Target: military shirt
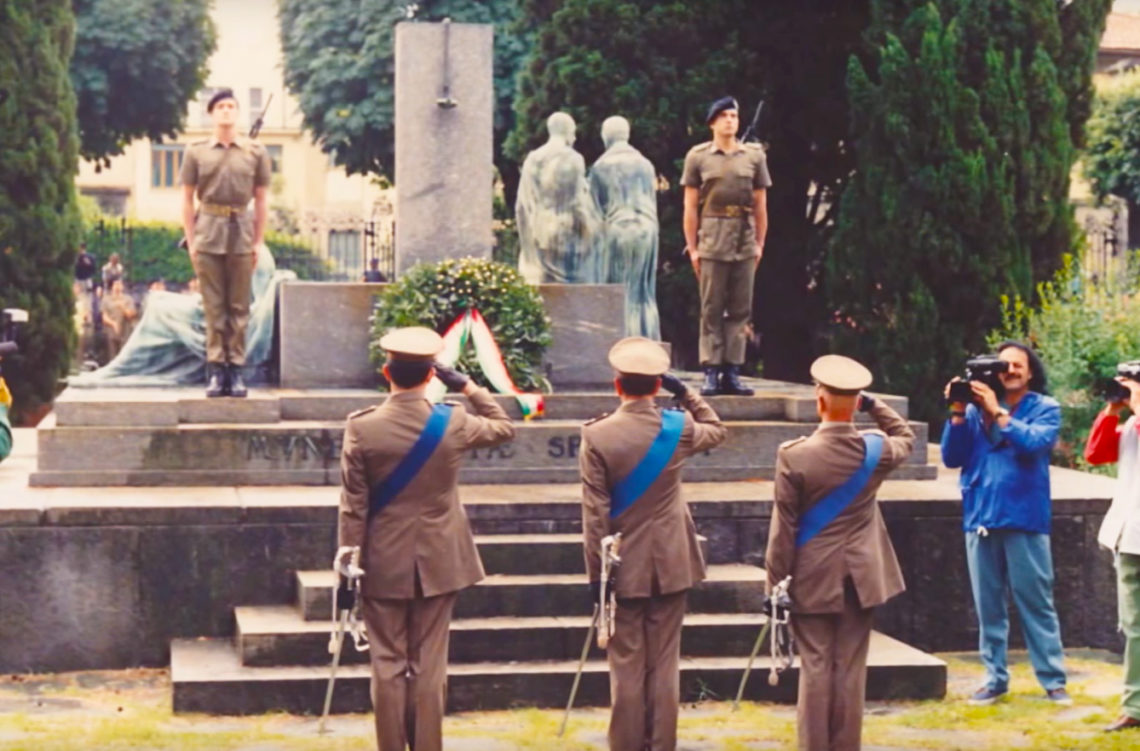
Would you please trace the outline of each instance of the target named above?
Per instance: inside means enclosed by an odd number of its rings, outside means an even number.
[[[738,148],[731,152],[725,152],[710,141],[693,147],[686,156],[681,181],[682,186],[698,188],[700,218],[697,249],[699,257],[713,260],[736,261],[753,257],[755,252],[754,190],[765,189],[771,186],[764,149],[756,144],[738,144]]]
[[[214,138],[189,145],[184,158],[181,175],[181,184],[195,186],[199,202],[245,209],[253,198],[255,188],[269,186],[273,164],[263,144],[244,138],[239,138],[227,147]],[[200,209],[195,225],[194,236],[194,249],[199,252],[218,254],[232,253],[243,254],[252,252],[253,218],[248,211],[232,218],[212,214]]]

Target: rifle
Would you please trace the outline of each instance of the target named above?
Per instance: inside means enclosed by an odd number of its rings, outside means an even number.
[[[755,135],[755,133],[764,104],[764,100],[761,98],[757,106],[750,124],[740,139],[742,143],[748,143]]]
[[[265,105],[265,106],[252,125],[248,136],[252,139],[256,139],[264,123],[264,119],[267,113],[273,97],[273,93],[270,93]]]

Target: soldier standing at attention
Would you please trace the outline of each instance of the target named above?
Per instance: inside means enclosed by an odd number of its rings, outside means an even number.
[[[622,533],[616,585],[617,607],[614,631],[608,647],[612,707],[609,735],[610,751],[670,751],[675,748],[680,688],[679,667],[681,631],[687,591],[705,577],[705,566],[690,511],[681,496],[681,471],[686,457],[722,444],[727,433],[715,412],[677,377],[667,373],[670,358],[660,343],[638,336],[620,340],[609,352],[609,361],[617,373],[615,384],[621,403],[616,412],[586,424],[582,429],[580,468],[583,485],[583,521],[586,566],[591,584],[592,602],[598,602],[601,571],[600,547],[603,536]],[[653,400],[661,386],[676,396],[687,411],[658,409]]]
[[[822,422],[811,436],[781,444],[777,456],[774,511],[766,555],[768,589],[791,574],[792,628],[801,658],[798,698],[798,746],[801,751],[859,750],[873,608],[905,590],[903,578],[876,499],[877,490],[886,476],[909,456],[915,436],[905,420],[882,401],[860,393],[872,383],[871,372],[853,359],[829,354],[813,362],[811,374],[816,383],[817,409]],[[858,432],[852,421],[857,408],[871,415],[881,430]]]
[[[214,135],[208,140],[192,144],[186,151],[181,174],[183,189],[183,227],[191,259],[200,283],[206,322],[207,397],[246,396],[247,390],[241,374],[245,363],[246,329],[249,317],[252,275],[257,262],[257,248],[262,244],[267,220],[267,190],[271,176],[271,160],[262,144],[237,134],[238,103],[231,89],[221,89],[210,99],[207,108],[214,122]],[[252,218],[247,208],[251,199],[255,202]],[[195,192],[200,203],[195,211]]]
[[[760,145],[740,142],[736,137],[739,126],[738,104],[734,98],[726,97],[713,102],[706,117],[714,139],[694,147],[686,155],[681,183],[684,187],[683,227],[687,251],[699,284],[701,302],[699,356],[706,377],[700,394],[752,395],[754,391],[741,385],[738,368],[744,363],[748,323],[751,316],[754,277],[762,257],[768,224],[766,190],[771,184],[764,150]]]
[[[382,371],[390,383],[391,394],[384,403],[349,415],[342,448],[342,490],[338,530],[339,545],[361,548],[363,616],[368,631],[372,678],[371,689],[379,751],[441,751],[442,720],[445,709],[449,626],[457,592],[483,579],[484,571],[457,491],[459,466],[470,449],[506,443],[514,437],[512,421],[486,390],[455,370],[431,362],[443,350],[443,339],[431,329],[416,327],[392,330],[379,341],[389,358]],[[434,374],[450,389],[463,392],[479,415],[449,404],[431,405],[424,390]]]

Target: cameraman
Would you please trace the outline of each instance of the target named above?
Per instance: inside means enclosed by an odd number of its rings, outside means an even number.
[[[0,376],[0,463],[9,456],[12,448],[12,430],[8,415],[9,410],[12,404],[12,397],[6,382],[2,376]]]
[[[970,704],[991,705],[1009,691],[1009,677],[1006,659],[1009,625],[1005,591],[1012,592],[1035,673],[1051,702],[1069,705],[1059,623],[1052,596],[1053,574],[1050,545],[1051,503],[1049,464],[1051,450],[1057,439],[1062,418],[1058,402],[1045,394],[1046,374],[1042,362],[1030,348],[1014,341],[1001,344],[997,356],[1009,365],[999,376],[1004,392],[1004,404],[989,385],[971,380],[972,403],[954,402],[941,439],[942,460],[948,468],[961,468],[960,483],[963,499],[963,523],[970,580],[979,622],[979,648],[987,673],[987,682],[970,697]]]
[[[1111,731],[1140,727],[1140,478],[1137,474],[1140,422],[1140,383],[1130,379],[1116,378],[1130,395],[1123,401],[1110,401],[1096,419],[1092,427],[1085,450],[1085,457],[1092,465],[1119,462],[1117,488],[1112,504],[1099,530],[1098,543],[1114,552],[1117,578],[1119,621],[1126,640],[1124,655],[1124,687],[1120,716],[1104,730]],[[1119,416],[1127,406],[1133,415],[1120,427]]]

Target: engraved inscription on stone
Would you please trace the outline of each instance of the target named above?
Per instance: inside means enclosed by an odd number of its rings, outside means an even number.
[[[247,437],[246,461],[263,460],[276,462],[280,461],[297,464],[311,463],[322,467],[339,460],[341,448],[341,437],[332,435],[329,431],[324,431],[320,434],[252,433]]]

